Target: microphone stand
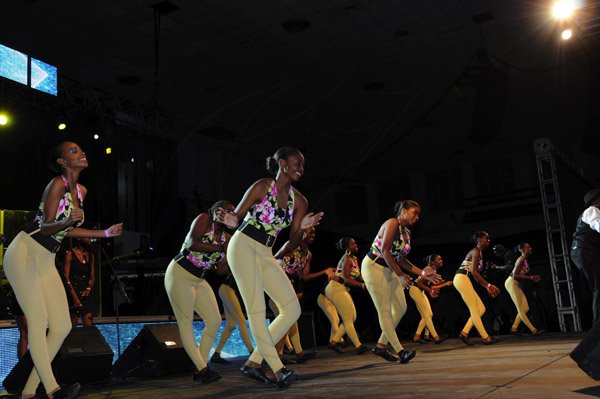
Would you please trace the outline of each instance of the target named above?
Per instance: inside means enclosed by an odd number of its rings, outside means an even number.
[[[100,249],[108,263],[110,270],[111,275],[111,279],[113,283],[113,290],[115,285],[116,285],[120,293],[123,297],[125,299],[124,303],[131,304],[131,301],[126,292],[123,284],[120,279],[112,262],[110,258],[101,244],[99,243]],[[121,343],[120,334],[119,311],[119,307],[123,302],[115,306],[116,318],[117,339],[118,351],[118,357],[122,356],[121,355]]]

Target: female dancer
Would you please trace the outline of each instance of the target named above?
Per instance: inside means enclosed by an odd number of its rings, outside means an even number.
[[[540,335],[543,331],[536,329],[527,317],[527,313],[529,309],[527,298],[519,285],[520,281],[529,280],[538,283],[542,278],[538,275],[529,275],[529,268],[528,259],[532,252],[532,247],[527,243],[520,243],[517,247],[521,255],[517,260],[511,273],[505,282],[505,286],[511,297],[518,311],[515,320],[511,329],[511,333],[517,335],[517,329],[522,320],[531,331],[534,336]]]
[[[405,313],[407,308],[404,290],[410,286],[411,282],[410,276],[404,273],[402,269],[420,276],[425,279],[437,282],[440,278],[431,267],[427,267],[422,271],[405,258],[411,248],[409,226],[414,225],[419,219],[421,208],[417,202],[410,200],[397,202],[394,209],[396,216],[383,223],[376,236],[369,252],[362,262],[362,270],[365,282],[377,310],[382,333],[375,348],[373,348],[373,353],[389,361],[398,361],[402,363],[407,363],[416,355],[416,351],[405,351],[396,335],[396,327]],[[398,357],[388,351],[387,346],[389,341]]]
[[[273,178],[260,179],[249,188],[234,213],[219,209],[218,219],[232,229],[238,227],[231,240],[227,254],[231,270],[237,283],[246,308],[253,336],[257,347],[241,370],[244,375],[264,383],[273,381],[281,388],[288,386],[297,373],[284,367],[274,346],[287,332],[300,316],[300,305],[289,280],[273,256],[271,248],[281,230],[290,225],[290,247],[295,248],[300,244],[305,230],[318,224],[324,213],[307,213],[307,200],[290,183],[299,181],[304,172],[304,157],[298,149],[288,146],[278,149],[272,157],[267,158],[267,170],[277,176]],[[266,321],[266,309],[263,291],[271,297],[281,312],[267,328]],[[267,377],[261,367],[261,363],[264,358],[274,374]]]
[[[480,273],[484,266],[482,253],[490,244],[490,238],[488,233],[484,231],[478,231],[473,234],[471,241],[477,246],[470,250],[454,276],[453,283],[469,310],[470,316],[459,337],[466,345],[473,346],[468,337],[471,329],[474,325],[483,339],[484,345],[489,345],[498,342],[498,340],[488,335],[482,323],[481,317],[485,312],[485,306],[474,289],[472,282],[474,280],[483,286],[491,297],[495,297],[501,292],[497,287],[487,282]]]
[[[55,265],[55,254],[65,236],[99,238],[119,236],[122,231],[122,224],[116,224],[105,230],[91,230],[78,227],[84,222],[84,213],[81,207],[87,192],[86,188],[77,183],[79,174],[88,167],[88,162],[85,154],[78,145],[72,142],[63,142],[52,149],[50,160],[50,168],[55,176],[46,187],[37,213],[33,222],[20,231],[7,249],[4,260],[4,268],[6,276],[27,319],[30,352],[35,366],[31,373],[21,394],[22,398],[33,398],[41,380],[49,398],[75,398],[79,392],[79,384],[61,388],[56,381],[51,368],[51,362],[71,329],[71,324],[65,290]]]
[[[225,252],[229,237],[225,231],[222,223],[214,221],[216,209],[223,209],[233,211],[234,205],[227,201],[217,201],[208,211],[197,216],[191,225],[190,230],[182,246],[181,252],[171,261],[165,273],[165,287],[178,324],[183,347],[197,369],[193,376],[193,380],[206,384],[213,382],[221,378],[219,373],[210,369],[207,365],[208,356],[222,320],[214,293],[212,288],[205,279],[209,272],[215,269],[219,263],[224,264]],[[203,318],[205,325],[199,345],[196,344],[193,329],[193,323],[194,311]]]
[[[240,303],[237,296],[237,286],[232,274],[229,270],[227,276],[219,288],[218,293],[223,305],[226,320],[226,324],[223,330],[218,344],[210,360],[212,363],[231,364],[231,362],[221,357],[221,352],[237,323],[240,335],[249,353],[252,353],[254,349],[246,324],[246,320]]]
[[[83,327],[91,327],[93,323],[93,306],[92,299],[90,295],[94,286],[95,282],[94,257],[88,249],[92,241],[88,238],[79,238],[75,240],[75,245],[71,251],[66,251],[65,256],[65,262],[63,272],[67,286],[67,295],[71,296],[72,300],[72,306],[70,309],[72,326],[77,327],[78,319],[81,316]]]
[[[336,271],[337,279],[331,279],[325,289],[326,296],[334,305],[342,319],[344,329],[338,329],[337,333],[330,341],[337,344],[336,352],[344,352],[339,346],[339,343],[344,333],[346,333],[354,345],[356,354],[363,354],[370,349],[361,343],[356,332],[354,325],[356,318],[356,310],[352,298],[349,293],[349,287],[357,287],[365,290],[365,283],[363,282],[357,258],[355,254],[359,251],[355,240],[350,237],[344,237],[339,240],[336,246],[338,250],[343,251],[344,254],[338,263]]]
[[[326,275],[330,278],[334,276],[334,268],[328,268],[318,272],[311,273],[310,268],[312,256],[308,246],[314,242],[315,236],[315,228],[312,227],[304,231],[304,236],[300,246],[294,249],[290,248],[289,241],[284,244],[275,256],[285,273],[292,283],[298,299],[301,299],[303,292],[303,283],[314,279],[321,276]],[[301,345],[299,331],[297,321],[289,331],[287,335],[291,341],[294,350],[296,354],[296,362],[301,364],[316,356],[317,351],[304,352]],[[269,305],[276,316],[280,313],[275,303],[270,298]],[[282,340],[277,345],[278,353],[283,350],[284,341]]]
[[[329,300],[325,294],[326,285],[324,286],[321,293],[317,296],[317,303],[330,322],[331,326],[329,340],[329,348],[340,354],[346,353],[342,347],[344,341],[342,337],[345,333],[345,328],[343,324],[340,324],[340,317],[334,304]]]
[[[435,285],[424,281],[419,277],[409,289],[409,295],[413,300],[421,316],[420,321],[412,342],[419,343],[428,343],[421,338],[421,334],[425,328],[425,336],[429,337],[431,333],[434,343],[439,344],[445,340],[439,337],[434,327],[432,318],[433,314],[430,303],[425,293],[426,291],[432,298],[436,298],[439,294],[439,290],[444,287],[452,284],[452,282],[447,282],[441,281]],[[431,254],[424,259],[424,263],[428,266],[433,268],[437,272],[443,265],[443,260],[441,256],[437,254]]]

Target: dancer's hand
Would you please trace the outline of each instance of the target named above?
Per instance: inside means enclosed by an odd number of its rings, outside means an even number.
[[[435,269],[434,268],[430,266],[425,266],[427,267],[423,268],[423,272],[422,277],[426,280],[430,281],[434,283],[438,283],[443,280],[442,279],[441,275],[437,274]]]
[[[331,267],[325,269],[325,273],[327,276],[330,281],[335,275],[335,269]]]
[[[86,297],[90,295],[91,289],[92,288],[87,287],[85,290],[80,293],[81,298],[82,297]]]
[[[435,289],[431,289],[429,292],[430,296],[433,298],[437,298],[439,295],[439,290]]]
[[[400,286],[405,289],[406,289],[410,288],[411,284],[411,280],[409,276],[405,275],[397,276],[398,280],[399,279]]]
[[[81,301],[77,300],[75,300],[74,303],[75,308],[82,308],[83,305],[82,305]]]
[[[73,208],[68,216],[67,215],[66,222],[70,225],[75,225],[84,221],[84,213],[83,209],[79,208]]]
[[[113,225],[108,228],[104,231],[105,237],[109,238],[110,237],[120,236],[122,233],[123,227],[123,223],[119,223],[114,225]]]
[[[491,284],[487,287],[487,291],[490,296],[491,297],[493,298],[497,296],[500,292],[500,291],[495,285],[491,285]]]
[[[535,281],[533,282],[537,283],[541,281],[541,276],[537,275],[533,275],[532,277],[532,281]]]
[[[320,212],[316,213],[310,212],[305,215],[302,220],[301,223],[300,229],[305,230],[311,227],[317,226],[322,218],[324,214],[324,212]]]
[[[232,229],[237,228],[240,222],[237,214],[233,211],[227,210],[220,207],[215,211],[215,222],[219,222]]]

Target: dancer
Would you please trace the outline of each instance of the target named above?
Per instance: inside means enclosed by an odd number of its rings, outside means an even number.
[[[224,209],[228,211],[233,211],[234,205],[227,201],[217,201],[208,211],[197,216],[192,223],[180,253],[170,262],[165,273],[165,288],[178,324],[183,347],[196,367],[193,377],[193,381],[198,381],[204,384],[209,384],[221,378],[219,373],[210,369],[207,364],[208,356],[213,344],[220,325],[222,321],[215,295],[212,288],[205,279],[210,272],[216,269],[217,265],[225,262],[225,254],[229,236],[225,231],[222,223],[215,221],[215,214],[217,209]],[[199,346],[196,343],[193,330],[194,311],[201,316],[205,324]]]
[[[418,277],[414,284],[409,289],[409,295],[413,300],[421,316],[421,319],[413,338],[413,342],[418,343],[428,343],[427,339],[422,339],[421,334],[425,328],[425,337],[432,336],[435,343],[438,344],[442,343],[445,339],[440,337],[437,333],[433,324],[433,314],[430,303],[425,292],[426,292],[433,298],[438,297],[440,288],[453,284],[450,282],[440,281],[435,285]],[[441,256],[437,254],[430,254],[424,260],[425,265],[431,267],[437,272],[443,265],[443,260]]]
[[[571,257],[576,266],[584,275],[587,279],[593,295],[592,303],[593,307],[593,318],[594,322],[600,320],[600,187],[586,193],[584,197],[584,203],[586,208],[577,221],[576,229],[573,235],[573,241],[571,251]]]
[[[355,353],[359,355],[366,353],[370,349],[361,343],[356,332],[354,325],[357,315],[354,303],[348,291],[352,287],[357,287],[361,289],[365,289],[365,284],[362,278],[356,255],[358,251],[358,247],[355,240],[350,237],[343,237],[337,243],[336,248],[344,253],[338,263],[336,272],[337,279],[331,279],[325,289],[326,296],[334,305],[341,317],[344,329],[338,329],[337,334],[330,339],[330,342],[337,346],[333,349],[337,352],[343,352],[339,344],[345,331],[355,347]]]
[[[468,252],[465,259],[457,270],[452,282],[470,311],[470,316],[459,336],[460,339],[467,345],[471,346],[475,345],[469,339],[469,333],[474,325],[482,337],[484,345],[490,345],[499,341],[488,335],[482,323],[481,317],[485,312],[485,306],[476,292],[471,282],[476,281],[484,287],[492,298],[497,296],[501,292],[498,288],[485,280],[479,271],[483,268],[483,251],[490,246],[490,237],[488,233],[484,231],[478,231],[473,234],[471,240],[476,246]]]
[[[404,290],[411,285],[411,277],[403,272],[402,269],[414,274],[419,275],[426,280],[436,282],[440,281],[440,276],[430,267],[421,270],[410,262],[406,257],[411,248],[410,231],[408,227],[414,225],[419,219],[421,208],[419,204],[413,200],[397,201],[394,208],[395,216],[382,224],[371,246],[370,251],[362,262],[362,270],[365,282],[378,313],[379,322],[382,332],[377,344],[373,349],[373,353],[389,361],[398,361],[403,364],[407,363],[416,355],[416,351],[406,351],[400,343],[396,333],[396,328],[406,311],[407,307]],[[391,353],[386,349],[389,341],[395,353]]]
[[[273,256],[271,248],[280,231],[290,225],[290,247],[295,248],[300,244],[305,230],[318,224],[324,213],[307,213],[308,202],[290,183],[299,181],[304,172],[304,157],[298,149],[287,146],[277,150],[275,154],[267,159],[267,170],[277,177],[260,179],[249,188],[234,213],[220,208],[218,215],[219,220],[231,228],[238,228],[231,240],[228,250],[229,265],[237,283],[246,308],[253,336],[257,347],[241,370],[244,375],[264,383],[272,381],[281,388],[286,388],[297,373],[284,367],[274,346],[287,332],[300,316],[300,305],[289,280]],[[281,312],[267,328],[266,321],[266,309],[263,291],[271,297]],[[268,375],[261,369],[261,363],[264,358],[271,370],[267,371]]]
[[[93,303],[91,295],[95,282],[94,256],[88,249],[92,241],[88,238],[79,238],[75,240],[75,245],[71,251],[66,251],[63,272],[66,283],[67,295],[71,297],[71,305],[70,310],[72,326],[76,328],[79,317],[81,317],[83,327],[91,327],[93,324]]]
[[[342,347],[344,341],[342,337],[345,333],[345,328],[343,324],[340,324],[340,317],[334,304],[329,300],[325,294],[326,284],[322,289],[317,298],[317,303],[330,322],[331,326],[328,347],[338,353],[342,354],[346,352]]]
[[[242,310],[242,308],[237,296],[237,286],[233,277],[227,265],[227,275],[225,279],[218,289],[218,294],[222,301],[226,319],[226,323],[215,351],[211,357],[210,362],[212,363],[231,364],[231,362],[221,357],[221,352],[237,323],[240,335],[249,353],[252,353],[254,349],[246,323],[246,319]]]
[[[517,314],[511,329],[512,334],[518,335],[518,327],[522,321],[531,331],[532,335],[537,336],[544,332],[535,328],[527,316],[529,309],[528,301],[525,294],[519,284],[522,281],[528,280],[538,283],[542,278],[538,275],[529,275],[530,268],[529,267],[528,259],[532,252],[532,247],[527,242],[518,244],[517,248],[521,255],[517,260],[511,273],[505,281],[505,286],[511,297],[517,309]]]
[[[326,275],[330,278],[335,274],[334,268],[328,268],[318,272],[311,273],[310,268],[312,256],[308,246],[314,242],[315,236],[315,227],[305,230],[303,239],[299,247],[292,249],[289,245],[289,241],[284,244],[275,256],[285,273],[292,283],[298,299],[301,299],[303,292],[303,283],[314,279],[321,276]],[[276,346],[278,353],[282,353],[284,341],[289,335],[296,357],[296,363],[302,364],[316,356],[317,351],[306,352],[302,349],[298,327],[298,323],[296,322],[285,337]],[[276,316],[279,314],[279,310],[271,298],[268,304]]]
[[[27,320],[30,353],[35,366],[30,375],[20,396],[25,399],[34,397],[37,387],[41,381],[49,398],[73,398],[79,395],[80,384],[74,384],[68,387],[60,387],[56,381],[51,368],[51,362],[71,329],[68,305],[65,290],[55,265],[55,255],[64,237],[80,237],[101,238],[119,236],[122,231],[122,224],[111,225],[107,230],[92,230],[79,227],[84,222],[84,213],[81,205],[87,194],[86,188],[77,183],[80,173],[89,166],[86,155],[75,142],[62,142],[52,149],[50,159],[50,169],[55,176],[46,187],[39,207],[33,222],[24,228],[15,238],[6,250],[4,261],[4,270]]]

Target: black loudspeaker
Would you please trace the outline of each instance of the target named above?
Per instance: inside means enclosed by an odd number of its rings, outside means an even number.
[[[67,384],[78,382],[84,385],[86,384],[104,381],[110,378],[113,356],[112,350],[96,327],[89,328],[76,328],[72,330],[63,343],[52,364],[53,372],[59,384]],[[4,388],[9,392],[21,392],[33,367],[33,362],[29,351],[19,361],[3,381]]]
[[[571,352],[570,356],[585,373],[595,380],[600,380],[600,320],[597,320],[587,334],[577,347]]]
[[[298,325],[301,343],[303,348],[312,348],[316,347],[316,341],[314,323],[314,312],[302,312],[302,313],[298,321]]]
[[[182,346],[177,324],[152,324],[145,326],[125,350],[122,355],[113,366],[113,376],[123,378],[131,376],[136,377],[159,377],[167,375],[190,372],[194,370],[194,365]]]

